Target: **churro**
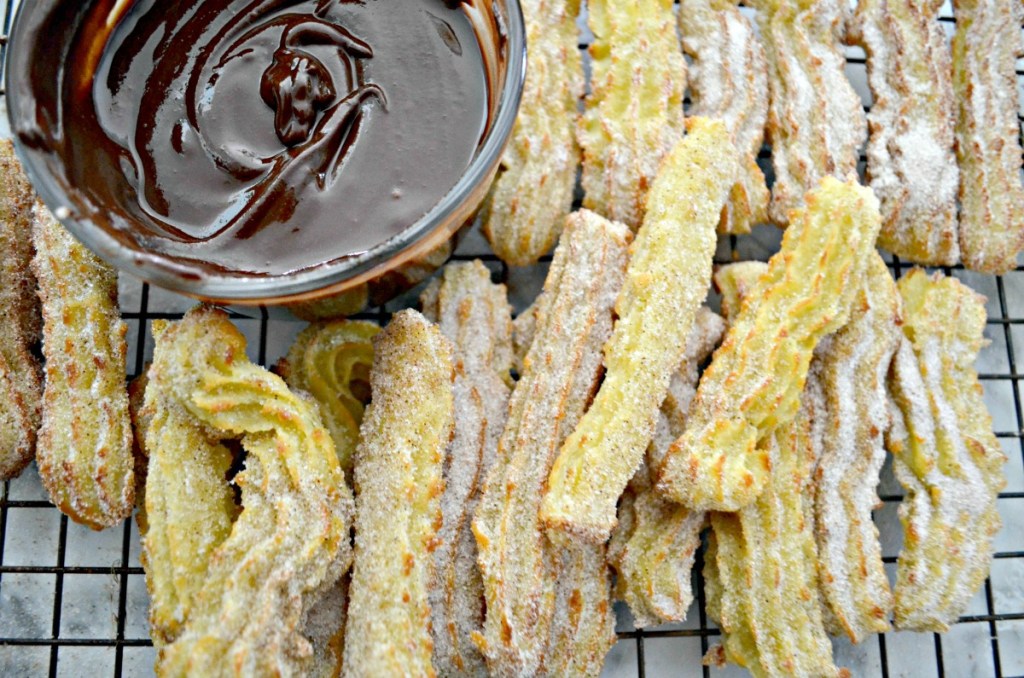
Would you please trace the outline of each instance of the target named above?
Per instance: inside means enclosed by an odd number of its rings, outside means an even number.
[[[646,216],[631,249],[626,279],[616,303],[617,322],[604,356],[605,376],[594,402],[562,447],[552,469],[540,515],[548,527],[566,531],[593,543],[605,543],[616,522],[616,503],[641,462],[654,431],[660,405],[666,396],[672,372],[679,366],[697,310],[707,295],[720,213],[738,173],[734,149],[724,122],[694,117],[688,134],[668,155],[648,195]]]
[[[3,396],[0,400],[0,479],[7,480],[19,475],[33,458],[41,413],[42,388],[41,367],[31,350],[41,333],[41,318],[38,298],[35,291],[36,282],[30,265],[33,256],[32,233],[32,208],[34,196],[31,186],[16,156],[11,141],[3,140],[0,145],[0,245],[5,256],[0,270],[0,392]]]
[[[845,75],[846,61],[842,50],[844,7],[840,0],[755,0],[751,3],[759,12],[760,35],[765,47],[770,98],[767,128],[775,177],[769,211],[772,220],[781,227],[789,224],[791,210],[799,206],[805,195],[825,176],[833,176],[841,180],[856,178],[859,149],[867,138],[867,124],[862,102]]]
[[[928,275],[918,268],[898,281],[904,309],[903,337],[896,355],[889,386],[898,414],[887,443],[895,458],[894,471],[907,493],[899,511],[904,530],[904,544],[898,559],[895,592],[895,624],[900,629],[944,631],[956,620],[988,574],[993,549],[992,540],[1001,525],[996,499],[1006,482],[1001,469],[1006,459],[992,431],[992,422],[982,398],[982,388],[973,366],[982,345],[986,314],[982,298],[954,278]]]
[[[899,294],[882,258],[875,254],[848,324],[829,339],[827,349],[816,354],[825,396],[822,415],[824,431],[823,452],[816,471],[814,523],[818,548],[820,585],[823,599],[829,610],[828,621],[832,631],[846,634],[853,642],[860,642],[870,634],[887,632],[894,599],[883,567],[878,531],[872,520],[871,511],[879,505],[876,489],[885,455],[883,435],[889,429],[890,417],[886,404],[886,376],[901,335]]]
[[[578,103],[584,88],[582,61],[577,45],[579,38],[576,22],[581,0],[524,0],[522,4],[526,32],[528,68],[517,120],[483,211],[482,228],[495,253],[503,260],[512,265],[532,264],[556,244],[566,216],[571,211],[580,152],[576,137]]]
[[[156,344],[145,401],[155,409],[145,440],[151,466],[147,480],[148,556],[151,569],[157,552],[149,544],[171,534],[157,528],[174,525],[186,512],[208,513],[217,528],[199,528],[211,541],[192,535],[167,550],[178,564],[192,548],[194,561],[209,552],[204,574],[201,563],[189,564],[201,574],[182,574],[191,590],[182,628],[160,651],[156,671],[163,676],[289,674],[325,673],[315,648],[303,631],[309,613],[336,584],[352,560],[349,539],[353,502],[331,440],[311,399],[291,393],[282,379],[247,361],[244,337],[223,312],[199,306],[177,323],[153,322]],[[238,438],[248,455],[233,484],[241,489],[241,511],[218,546],[211,543],[222,535],[229,502],[222,473],[227,455],[212,442]],[[194,495],[181,489],[156,495],[155,465],[166,459],[169,472],[177,471],[175,459],[194,471],[205,489]],[[182,484],[180,475],[166,477],[166,485]],[[169,503],[161,504],[156,497],[167,497]]]
[[[428,590],[432,567],[431,559],[441,525],[440,498],[443,488],[442,465],[453,427],[452,346],[439,330],[416,311],[406,310],[397,314],[374,342],[375,358],[370,378],[374,398],[363,419],[354,470],[357,493],[354,560],[344,646],[344,668],[346,676],[434,675]]]
[[[651,470],[657,468],[669,446],[684,431],[686,416],[696,390],[700,367],[717,345],[726,328],[722,318],[705,307],[701,307],[687,342],[682,364],[672,376],[668,393],[661,407],[653,439],[647,451],[644,463],[631,480],[619,505],[619,523],[613,531],[608,551],[608,561],[617,571],[615,595],[629,605],[637,627],[684,620],[693,598],[690,577],[696,552],[700,545],[700,532],[707,521],[704,512],[694,512],[661,498],[655,490]]]
[[[956,142],[960,174],[960,246],[964,265],[971,269],[998,275],[1016,268],[1018,254],[1024,246],[1024,193],[1020,175],[1022,160],[1018,98],[1017,60],[1023,53],[1020,28],[1024,18],[1024,7],[1016,0],[958,0],[952,3],[957,22],[952,44],[953,86],[957,101]]]
[[[365,405],[370,396],[368,377],[373,358],[372,338],[381,330],[376,323],[366,321],[338,320],[312,324],[298,335],[285,360],[279,362],[276,369],[283,376],[290,387],[309,393],[317,403],[322,420],[331,435],[340,464],[349,479]]]
[[[571,543],[554,547],[545,535],[540,518],[542,492],[559,447],[578,422],[597,387],[601,372],[601,349],[612,333],[613,305],[624,278],[630,234],[627,228],[585,210],[570,215],[547,277],[538,308],[534,340],[524,362],[524,370],[512,394],[506,426],[499,441],[497,460],[489,475],[474,522],[487,607],[484,629],[478,640],[490,671],[498,676],[539,674],[551,636],[568,640],[600,638],[601,648],[579,648],[582,654],[602,657],[614,641],[610,578],[605,568],[603,581],[575,582],[573,568],[563,569],[566,559],[580,558],[583,564],[597,562],[587,555],[573,555],[572,550],[595,550],[594,558],[604,559],[605,546]],[[559,600],[580,605],[579,609],[604,611],[579,620],[598,631],[567,636],[554,627],[567,617],[556,609]],[[582,601],[560,592],[571,587],[604,600]],[[558,648],[559,656],[575,651],[572,646]]]
[[[446,454],[443,469],[445,488],[441,498],[442,523],[433,557],[434,568],[429,589],[434,644],[432,665],[439,675],[485,675],[485,662],[471,637],[483,628],[484,608],[483,583],[477,561],[477,549],[471,523],[481,497],[486,477],[495,460],[499,437],[505,425],[510,389],[510,370],[512,366],[511,311],[504,286],[491,283],[490,271],[479,260],[449,265],[422,296],[423,314],[439,325],[441,331],[454,345],[454,436]]]
[[[952,265],[959,261],[960,253],[957,238],[957,195],[959,176],[954,149],[954,102],[951,78],[951,55],[946,36],[937,18],[943,0],[859,0],[849,39],[866,49],[868,81],[875,101],[867,117],[871,133],[867,148],[867,177],[880,202],[883,223],[879,238],[880,246],[907,260],[933,265]]]
[[[134,469],[133,442],[125,379],[127,325],[121,320],[117,298],[117,272],[84,247],[39,203],[36,208],[32,234],[36,252],[31,266],[38,281],[43,320],[43,353],[46,359],[42,413],[36,455],[40,476],[54,504],[71,518],[96,530],[115,525],[131,514],[134,504]]]
[[[676,144],[684,132],[683,97],[686,86],[686,64],[680,48],[671,0],[637,0],[627,3],[610,0],[589,0],[588,5],[588,23],[595,37],[589,49],[591,59],[591,92],[585,100],[585,107],[579,128],[579,138],[583,153],[582,187],[585,191],[584,206],[636,230],[643,221],[648,189],[654,181],[662,160]]]
[[[794,212],[779,253],[772,257],[752,296],[744,304],[700,382],[685,434],[672,445],[660,469],[658,487],[666,497],[695,509],[734,511],[750,503],[759,495],[771,473],[765,442],[773,431],[795,417],[813,352],[820,340],[846,323],[872,257],[880,222],[877,202],[870,190],[856,184],[827,177],[805,197],[805,205]]]
[[[722,213],[718,229],[720,233],[748,233],[752,226],[766,220],[770,196],[763,173],[757,165],[757,158],[763,144],[768,107],[768,84],[764,50],[749,20],[742,15],[732,0],[681,0],[678,16],[684,54],[690,56],[689,77],[691,105],[689,115],[722,119],[729,129],[734,145],[741,155],[739,175]]]

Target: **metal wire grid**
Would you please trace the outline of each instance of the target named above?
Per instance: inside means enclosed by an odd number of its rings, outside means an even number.
[[[106,533],[107,547],[95,549],[115,558],[109,566],[95,566],[87,554],[94,534],[70,522],[48,502],[30,468],[25,479],[4,483],[0,501],[0,675],[144,675],[151,672],[154,652],[146,631],[144,573],[138,561],[138,533],[132,520]],[[972,274],[959,266],[943,269],[947,275],[961,277],[989,297],[987,364],[995,367],[980,374],[990,406],[995,403],[1010,413],[996,422],[997,434],[1010,460],[1007,466],[1010,485],[1000,496],[1000,509],[1007,526],[998,541],[992,573],[979,597],[946,638],[932,633],[931,647],[920,653],[923,634],[885,634],[856,648],[837,646],[837,660],[860,658],[861,669],[883,675],[961,675],[1024,676],[1024,519],[1024,412],[1015,344],[1024,344],[1024,265],[1002,278]],[[619,642],[610,654],[606,675],[736,675],[736,668],[710,669],[697,661],[721,634],[706,616],[701,552],[694,573],[696,600],[687,623],[642,630],[633,628],[627,610],[619,608]],[[150,320],[179,318],[190,303],[136,281],[122,280],[122,312],[131,329],[130,377],[140,373],[151,350]],[[521,311],[537,291],[550,257],[528,271],[509,269],[490,252],[478,235],[470,234],[454,259],[481,259],[494,271],[494,278],[508,284],[513,304]],[[251,340],[250,357],[266,365],[282,353],[301,325],[281,322],[262,310],[231,315]],[[729,237],[720,241],[715,263],[767,258],[775,249],[778,236],[772,229],[758,229],[753,236]],[[47,624],[27,614],[19,589],[32,591],[43,598],[52,590],[52,608]],[[903,494],[889,473],[880,486],[882,505],[878,513],[889,513],[890,523]],[[416,302],[411,294],[359,316],[385,323],[393,311]],[[78,599],[94,599],[98,581],[102,583],[108,618],[87,603],[83,610],[75,604]],[[0,48],[2,61],[16,0],[5,0]],[[897,277],[910,267],[894,258],[888,263]],[[995,588],[992,582],[1002,563],[1010,564]],[[864,59],[855,52],[847,57],[850,64],[863,67]],[[44,538],[46,524],[56,527],[56,537]],[[896,560],[893,550],[884,560],[891,569]],[[947,7],[941,20],[953,23]],[[969,634],[956,634],[960,628],[973,628]],[[22,555],[13,557],[15,541]],[[34,553],[23,563],[25,549]],[[581,49],[589,42],[585,29]],[[54,557],[55,564],[37,564]]]

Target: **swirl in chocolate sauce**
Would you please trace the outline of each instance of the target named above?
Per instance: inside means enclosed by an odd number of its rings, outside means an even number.
[[[217,270],[267,275],[298,270],[363,252],[416,222],[455,184],[478,148],[488,120],[487,85],[480,44],[459,3],[418,0],[92,0],[70,13],[60,1],[39,30],[63,37],[67,44],[40,59],[63,58],[66,65],[49,63],[50,70],[60,72],[62,85],[48,97],[45,87],[33,92],[41,104],[39,137],[21,134],[28,145],[47,146],[62,159],[70,194],[81,198],[76,208],[102,221],[117,237],[182,260],[200,261]]]

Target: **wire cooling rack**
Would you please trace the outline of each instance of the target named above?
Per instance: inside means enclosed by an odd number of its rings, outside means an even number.
[[[148,635],[148,602],[139,555],[138,530],[132,521],[98,534],[71,522],[50,504],[32,465],[19,479],[4,484],[0,500],[0,676],[151,676],[155,653]],[[889,632],[854,646],[843,640],[835,640],[836,663],[850,668],[854,676],[1024,676],[1024,416],[1021,401],[1024,355],[1024,266],[1001,278],[976,274],[954,267],[946,270],[988,297],[987,347],[977,363],[997,433],[1007,457],[1008,486],[998,499],[1004,526],[997,538],[991,576],[955,626],[946,635]],[[700,554],[694,576],[696,599],[686,622],[642,630],[634,629],[627,609],[619,607],[619,641],[607,658],[604,676],[733,676],[747,673],[735,667],[707,668],[699,660],[721,633],[706,616]],[[121,279],[121,307],[129,329],[129,372],[138,375],[152,354],[151,319],[177,319],[193,302],[131,279]],[[260,310],[231,314],[250,342],[249,357],[267,366],[283,355],[303,324]],[[525,308],[540,289],[549,259],[527,269],[508,269],[492,253],[475,230],[461,244],[455,259],[481,258],[507,287],[516,310]],[[892,578],[902,537],[895,511],[903,495],[887,464],[879,490],[882,503],[875,516],[880,529],[886,566]],[[778,248],[779,233],[771,227],[760,227],[748,236],[721,238],[716,263],[767,258]],[[852,48],[848,53],[848,74],[868,106],[863,53]],[[384,323],[393,311],[416,303],[416,291],[361,316]],[[1,15],[0,60],[4,56],[15,0],[5,0]],[[889,265],[897,277],[909,268],[893,258]],[[951,32],[953,19],[947,6],[942,21]],[[590,41],[582,20],[581,49]],[[767,151],[760,158],[770,177]],[[6,134],[6,114],[0,127]]]

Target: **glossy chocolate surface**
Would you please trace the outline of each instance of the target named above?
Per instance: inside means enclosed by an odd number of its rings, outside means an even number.
[[[51,155],[75,219],[89,219],[124,244],[187,262],[190,268],[262,276],[300,270],[360,254],[409,227],[443,197],[467,168],[485,133],[489,118],[488,81],[479,41],[461,3],[426,0],[116,0],[66,1],[38,0],[53,7],[27,29],[34,55],[21,99],[35,101],[35,123],[14,130],[28,148]]]

